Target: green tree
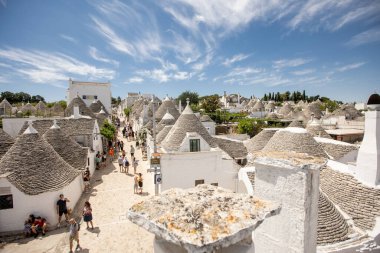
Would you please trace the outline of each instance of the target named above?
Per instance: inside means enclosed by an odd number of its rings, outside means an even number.
[[[105,137],[106,139],[111,140],[114,138],[116,132],[116,128],[111,124],[107,121],[109,120],[104,120],[103,126],[101,127],[100,131],[101,135]]]
[[[124,108],[124,113],[127,118],[129,118],[129,116],[131,112],[131,108]]]
[[[200,108],[205,110],[205,112],[210,113],[214,113],[217,109],[221,108],[219,100],[219,95],[215,94],[215,95],[204,97],[201,104]]]
[[[270,92],[269,94],[268,99],[270,102],[272,100],[272,96]]]
[[[306,94],[305,90],[303,90],[302,99],[304,102],[306,99]]]
[[[199,101],[199,97],[198,93],[189,91],[185,91],[178,96],[176,100],[178,104],[178,101],[181,101],[182,105],[186,104],[187,98],[189,98],[190,102],[190,104],[194,104],[197,105]]]
[[[238,133],[241,134],[247,134],[251,136],[253,135],[254,126],[252,121],[248,119],[243,119],[239,121],[237,128]]]
[[[57,102],[63,109],[66,109],[67,107],[67,102],[65,100],[61,100]]]
[[[266,93],[265,92],[263,99],[264,101],[268,101],[268,98]]]

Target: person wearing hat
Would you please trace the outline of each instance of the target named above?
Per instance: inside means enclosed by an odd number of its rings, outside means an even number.
[[[80,249],[79,238],[79,224],[74,220],[76,219],[72,218],[69,221],[70,225],[69,232],[70,250],[70,251],[68,252],[73,253],[72,249],[74,240],[78,242],[77,243],[76,250]]]

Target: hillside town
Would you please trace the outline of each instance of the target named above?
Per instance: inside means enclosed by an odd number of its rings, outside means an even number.
[[[331,112],[319,98],[313,101],[276,101],[223,94],[218,99],[218,108],[211,113],[201,108],[208,99],[200,100],[195,107],[188,98],[184,101],[168,97],[159,98],[151,94],[130,93],[118,103],[111,105],[110,83],[83,82],[70,80],[66,109],[54,105],[49,108],[42,102],[14,106],[5,99],[1,101],[2,123],[0,149],[0,236],[2,252],[64,252],[76,250],[87,252],[109,251],[114,252],[366,252],[379,250],[380,182],[379,152],[380,96],[374,92],[364,105],[340,104]],[[261,126],[255,134],[239,131],[241,123]],[[218,111],[230,117],[218,122]],[[237,113],[245,116],[236,122],[233,115]],[[30,116],[19,116],[27,110]],[[73,229],[79,230],[73,237]]]

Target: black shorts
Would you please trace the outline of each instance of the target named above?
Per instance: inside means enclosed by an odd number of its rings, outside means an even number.
[[[63,216],[61,215],[66,214],[68,213],[67,209],[63,210],[59,210],[59,216]]]

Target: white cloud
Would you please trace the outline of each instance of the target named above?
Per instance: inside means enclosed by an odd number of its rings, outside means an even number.
[[[378,42],[380,41],[380,28],[373,28],[358,34],[352,37],[351,40],[346,43],[347,46],[351,47],[355,47],[371,43]]]
[[[367,19],[367,20],[379,14],[380,12],[380,2],[378,1],[374,1],[372,5],[363,6],[358,8],[355,8],[344,15],[338,18],[335,23],[331,28],[331,30],[335,31],[341,28],[346,25],[360,20]]]
[[[61,38],[73,43],[78,43],[78,41],[74,38],[70,36],[63,34],[58,35],[61,37]]]
[[[311,61],[311,59],[297,58],[293,59],[284,59],[278,60],[273,62],[273,68],[278,69],[292,67],[297,67],[305,64]]]
[[[184,71],[180,71],[176,73],[173,76],[174,79],[177,80],[186,80],[191,78],[192,77],[192,73],[191,73]]]
[[[355,63],[343,66],[337,69],[338,72],[343,72],[354,69],[358,68],[364,65],[366,63],[364,62],[357,62],[359,63]]]
[[[118,67],[119,66],[119,62],[115,60],[109,59],[105,57],[103,57],[99,51],[98,52],[97,48],[90,46],[89,49],[89,55],[94,59],[98,61],[104,62],[106,63],[110,63]]]
[[[242,54],[239,54],[235,55],[231,58],[226,58],[224,62],[222,64],[226,66],[230,66],[232,64],[236,62],[239,62],[244,60],[248,58],[250,56],[248,55]]]
[[[0,4],[4,6],[2,7],[5,7],[6,9],[7,4],[7,0],[0,0]]]
[[[106,38],[109,44],[115,49],[120,52],[133,56],[136,54],[133,45],[132,45],[118,35],[117,35],[115,31],[111,29],[108,25],[98,19],[99,18],[92,17],[92,19],[96,26],[95,28],[99,33],[101,35],[105,38]]]
[[[57,81],[68,80],[69,77],[74,76],[78,76],[85,77],[89,79],[106,79],[110,80],[114,78],[115,74],[115,71],[108,69],[96,67],[80,61],[74,58],[64,54],[56,52],[35,51],[27,51],[15,48],[9,48],[5,49],[0,49],[0,58],[2,58],[12,62],[12,68],[17,72],[21,74],[33,82],[38,83],[47,83]]]
[[[315,69],[305,69],[303,70],[299,70],[291,72],[293,75],[297,75],[298,76],[310,74],[315,72]]]
[[[144,81],[144,79],[138,76],[134,76],[136,77],[129,78],[127,81],[127,83],[140,83]]]
[[[202,81],[207,80],[206,76],[207,75],[203,72],[199,74],[198,77],[198,81]]]
[[[141,70],[136,72],[137,74],[153,80],[157,81],[161,83],[168,82],[170,79],[170,75],[165,72],[164,70],[160,69],[154,69],[152,70]]]
[[[207,52],[205,56],[204,56],[202,60],[197,61],[196,63],[192,65],[192,69],[196,71],[203,71],[206,67],[210,65],[214,55],[214,52],[212,51],[208,52]]]

